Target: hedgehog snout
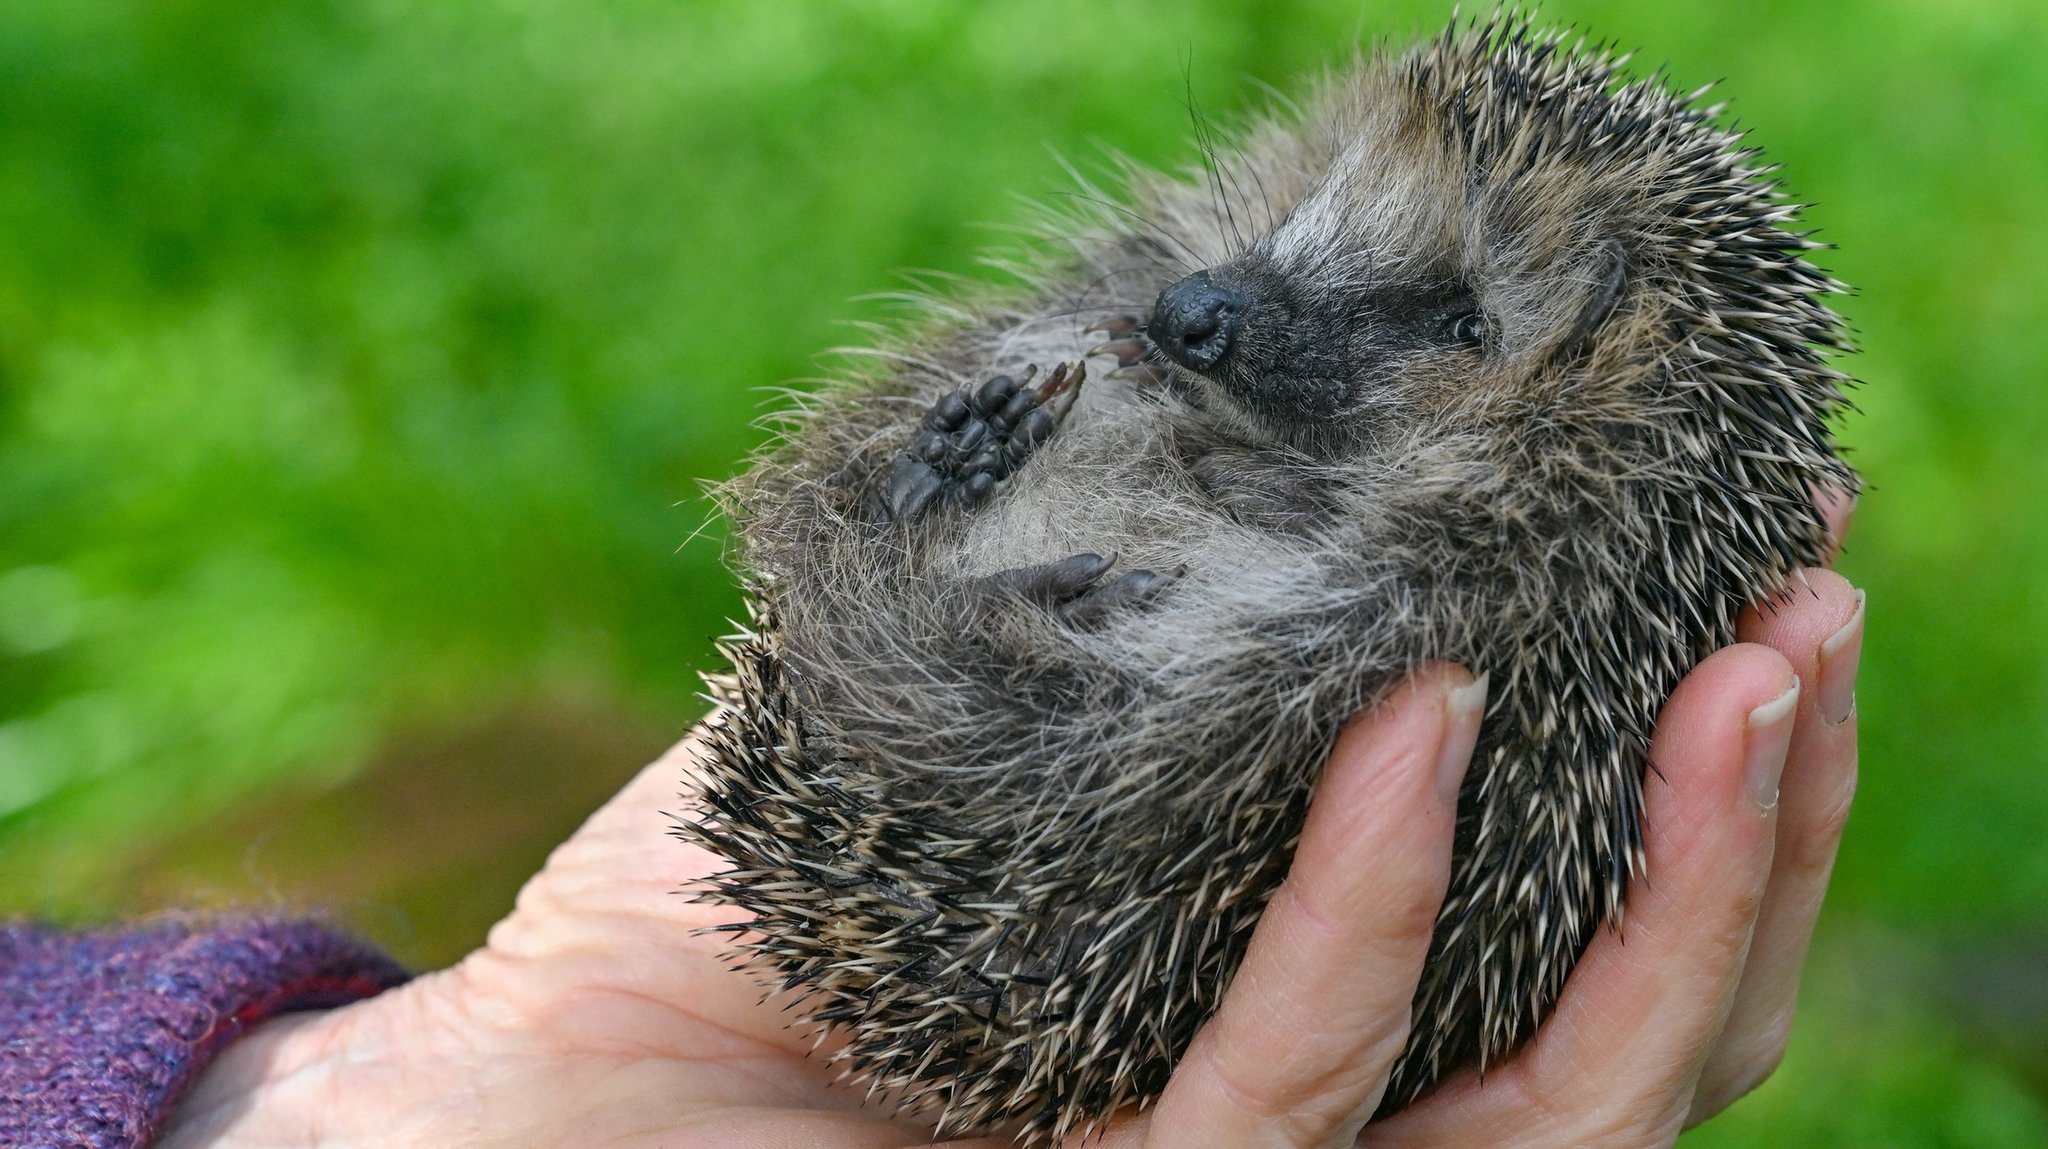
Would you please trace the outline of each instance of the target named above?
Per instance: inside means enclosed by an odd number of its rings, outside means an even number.
[[[1238,334],[1250,301],[1243,292],[1218,282],[1207,271],[1194,273],[1168,287],[1160,294],[1148,325],[1148,334],[1164,354],[1177,363],[1195,372],[1206,372],[1217,366],[1228,354]]]

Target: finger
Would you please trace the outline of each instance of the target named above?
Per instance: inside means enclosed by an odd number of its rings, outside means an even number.
[[[1348,1146],[1377,1105],[1409,1027],[1409,1008],[1448,880],[1458,787],[1469,761],[1484,705],[1485,684],[1454,667],[1428,670],[1342,733],[1316,792],[1290,873],[1269,904],[1219,1010],[1195,1039],[1149,1118],[1144,1145]]]
[[[1368,1145],[1669,1143],[1687,1115],[1694,1082],[1728,1011],[1768,877],[1773,847],[1778,778],[1792,731],[1799,685],[1784,657],[1766,647],[1744,644],[1717,651],[1681,683],[1661,716],[1650,754],[1656,769],[1646,784],[1646,878],[1634,883],[1622,924],[1597,935],[1569,978],[1554,1012],[1531,1045],[1483,1079],[1467,1071],[1404,1112],[1365,1132]]]
[[[1730,1017],[1701,1077],[1688,1124],[1704,1120],[1759,1084],[1781,1060],[1797,1001],[1801,971],[1856,786],[1857,760],[1854,684],[1863,636],[1864,596],[1840,576],[1828,571],[1807,571],[1811,592],[1800,591],[1770,613],[1748,612],[1738,628],[1744,640],[1768,645],[1785,656],[1803,682],[1815,684],[1801,700],[1780,794],[1772,871]]]

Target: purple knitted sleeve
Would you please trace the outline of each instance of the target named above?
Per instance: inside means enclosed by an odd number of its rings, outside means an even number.
[[[118,930],[70,933],[30,923],[0,924],[0,1145],[29,1149],[133,1149],[147,1144],[182,1095],[221,1048],[258,1021],[283,1012],[339,1006],[405,981],[404,971],[376,949],[321,924],[296,919],[169,919]]]

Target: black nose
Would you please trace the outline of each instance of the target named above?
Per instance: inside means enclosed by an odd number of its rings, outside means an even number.
[[[1223,360],[1237,336],[1249,301],[1243,293],[1215,282],[1207,272],[1198,272],[1173,284],[1160,294],[1147,329],[1151,339],[1170,359],[1194,371],[1206,371]]]

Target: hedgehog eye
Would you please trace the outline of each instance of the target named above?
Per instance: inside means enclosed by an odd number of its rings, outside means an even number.
[[[1459,347],[1469,349],[1480,349],[1485,341],[1487,325],[1484,313],[1475,311],[1453,317],[1448,328],[1451,341]]]

